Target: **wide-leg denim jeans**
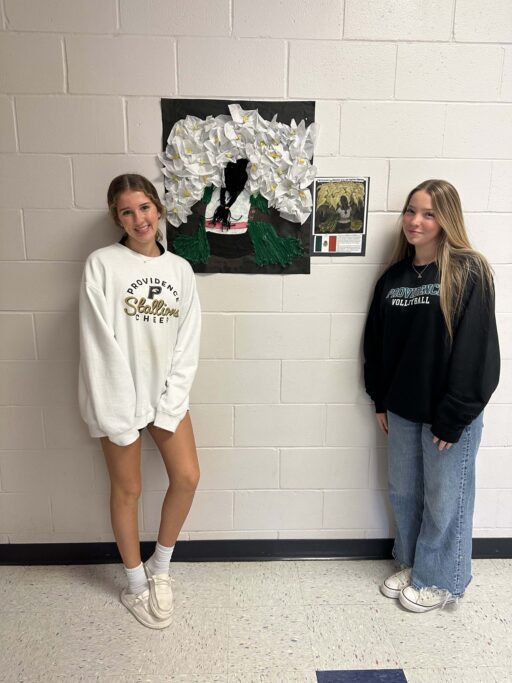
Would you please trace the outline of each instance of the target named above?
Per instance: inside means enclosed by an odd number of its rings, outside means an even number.
[[[410,421],[388,411],[388,455],[389,493],[397,527],[393,555],[399,563],[412,568],[412,584],[417,588],[432,586],[447,590],[454,596],[461,597],[471,579],[472,523],[475,493],[475,461],[481,437],[483,420],[482,414],[464,429],[459,441],[447,450],[440,451],[434,443],[430,425]]]

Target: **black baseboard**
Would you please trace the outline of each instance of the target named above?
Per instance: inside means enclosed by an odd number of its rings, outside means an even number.
[[[472,555],[473,559],[512,559],[512,538],[477,538],[473,540]]]
[[[184,541],[177,544],[172,561],[185,562],[207,562],[252,561],[306,559],[391,559],[393,539],[320,539],[278,540],[230,540]],[[54,544],[0,544],[0,565],[40,565],[116,563],[121,560],[115,543],[56,543]],[[512,558],[512,538],[475,538],[473,542],[473,559],[496,558]],[[147,559],[153,550],[155,542],[141,542],[141,549],[143,560]]]

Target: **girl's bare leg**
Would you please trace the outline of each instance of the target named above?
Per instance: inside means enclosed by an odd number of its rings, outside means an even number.
[[[110,477],[111,487],[110,507],[112,526],[118,547],[125,567],[130,568],[137,567],[141,562],[138,526],[138,503],[141,490],[140,457],[141,451],[141,441],[140,437],[133,443],[128,446],[119,446],[111,442],[107,437],[102,437],[101,443]]]
[[[174,433],[149,424],[148,429],[162,456],[169,479],[169,486],[163,502],[158,540],[161,545],[168,547],[174,546],[192,504],[200,473],[192,425],[189,413],[185,416]]]

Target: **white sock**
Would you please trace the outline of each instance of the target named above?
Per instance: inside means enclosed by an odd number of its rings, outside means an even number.
[[[124,567],[127,576],[129,592],[137,596],[139,595],[149,588],[148,582],[142,561],[136,568],[130,568]]]
[[[153,554],[146,563],[147,570],[149,575],[169,574],[169,566],[175,546],[169,547],[164,546],[157,542],[154,553]]]

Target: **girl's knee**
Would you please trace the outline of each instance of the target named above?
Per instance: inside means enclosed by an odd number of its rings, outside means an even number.
[[[191,467],[181,473],[177,476],[173,478],[175,479],[169,483],[172,488],[177,488],[183,491],[191,492],[195,492],[199,482],[200,476],[200,471],[199,467]]]
[[[198,485],[200,477],[200,472],[199,467],[195,467],[188,470],[185,476],[185,485],[190,491],[195,491]]]
[[[140,480],[132,480],[134,481],[112,483],[111,489],[113,498],[126,504],[131,503],[137,503],[141,495],[142,488]]]

